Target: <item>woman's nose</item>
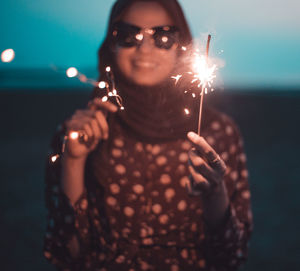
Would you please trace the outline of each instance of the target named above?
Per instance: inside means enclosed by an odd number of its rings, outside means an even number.
[[[144,35],[142,40],[138,48],[141,52],[148,52],[152,50],[154,45],[154,41],[152,37],[153,36],[148,35]]]

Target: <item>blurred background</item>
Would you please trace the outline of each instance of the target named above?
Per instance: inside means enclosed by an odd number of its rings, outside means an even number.
[[[236,0],[218,1],[180,0],[196,40],[204,44],[208,33],[213,34],[210,55],[221,60],[226,64],[219,72],[220,84],[215,92],[207,95],[207,101],[217,108],[229,114],[238,124],[244,138],[250,174],[250,184],[255,225],[250,245],[249,260],[242,270],[300,270],[300,199],[298,195],[300,188],[299,148],[300,128],[300,19],[299,15],[300,3],[294,0],[240,1]],[[110,9],[114,1],[42,0],[38,1],[22,0],[12,0],[1,3],[0,30],[0,53],[7,49],[13,49],[16,57],[9,62],[0,61],[1,152],[1,196],[0,229],[2,234],[0,246],[1,270],[55,270],[42,256],[43,235],[46,227],[46,210],[44,204],[44,166],[50,140],[58,124],[71,115],[76,109],[85,107],[92,89],[90,85],[81,83],[77,78],[67,78],[65,72],[71,65],[90,78],[97,79],[97,51],[104,37]]]

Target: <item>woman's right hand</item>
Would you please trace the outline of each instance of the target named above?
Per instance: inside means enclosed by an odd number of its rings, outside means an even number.
[[[73,132],[84,133],[88,136],[88,142],[83,142],[78,138],[73,139],[68,136],[65,145],[64,154],[65,158],[75,160],[85,160],[90,152],[94,150],[98,144],[101,139],[105,140],[108,139],[109,133],[109,128],[106,119],[106,113],[107,111],[115,113],[118,109],[117,106],[112,103],[108,101],[104,102],[99,98],[95,98],[89,102],[87,108],[82,110],[76,110],[72,117],[65,122],[66,128],[66,136]]]

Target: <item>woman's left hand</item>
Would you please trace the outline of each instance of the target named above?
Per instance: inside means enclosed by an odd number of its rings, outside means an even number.
[[[194,195],[202,195],[203,205],[203,217],[211,229],[218,229],[224,222],[227,217],[230,204],[226,186],[223,178],[226,171],[226,166],[224,162],[211,146],[206,141],[204,138],[199,136],[193,132],[188,132],[188,139],[193,143],[194,147],[189,154],[189,170],[191,174],[190,178],[190,182],[188,185],[189,194]]]
[[[193,132],[189,132],[187,136],[192,143],[194,148],[190,150],[189,155],[189,170],[191,175],[190,178],[190,182],[187,186],[189,193],[193,195],[199,195],[201,194],[205,197],[210,197],[218,191],[223,187],[223,178],[226,170],[226,166],[224,162],[216,152],[207,142],[204,138],[199,136]]]

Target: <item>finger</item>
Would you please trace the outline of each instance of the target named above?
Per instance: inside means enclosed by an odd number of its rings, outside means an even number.
[[[213,169],[207,164],[203,158],[197,155],[196,155],[194,151],[190,151],[189,154],[189,163],[195,170],[196,171],[201,174],[208,180],[213,183],[218,184],[220,181],[220,174]]]
[[[88,107],[93,110],[102,109],[108,110],[109,111],[113,113],[117,111],[118,109],[118,107],[109,101],[107,101],[103,102],[102,99],[97,97],[98,98],[95,98],[88,103]]]
[[[189,180],[187,182],[186,180],[185,186],[189,195],[192,196],[198,196],[202,194],[202,191],[193,189],[193,184],[192,186],[193,181],[192,176],[189,176]]]
[[[94,138],[94,140],[98,141],[102,136],[101,128],[99,126],[98,122],[94,117],[92,120],[91,118],[90,125],[93,132]]]
[[[189,132],[187,136],[188,138],[192,143],[195,147],[197,151],[199,151],[205,158],[209,164],[209,165],[215,169],[223,176],[226,170],[226,165],[225,163],[216,152],[207,142],[204,138],[200,136],[193,132]]]
[[[211,186],[207,179],[202,176],[202,175],[195,171],[195,169],[191,166],[189,166],[189,170],[193,179],[194,183],[193,182],[193,187],[198,190],[201,190],[205,192],[209,190]]]
[[[102,133],[102,137],[105,139],[107,139],[109,134],[109,128],[105,117],[102,112],[98,110],[98,111],[95,112],[95,116],[98,122],[99,126],[101,129]]]
[[[93,137],[94,139],[93,131],[89,123],[85,123],[83,127],[84,127],[84,130],[87,136],[88,136],[88,140],[91,142],[95,141],[94,140]]]

